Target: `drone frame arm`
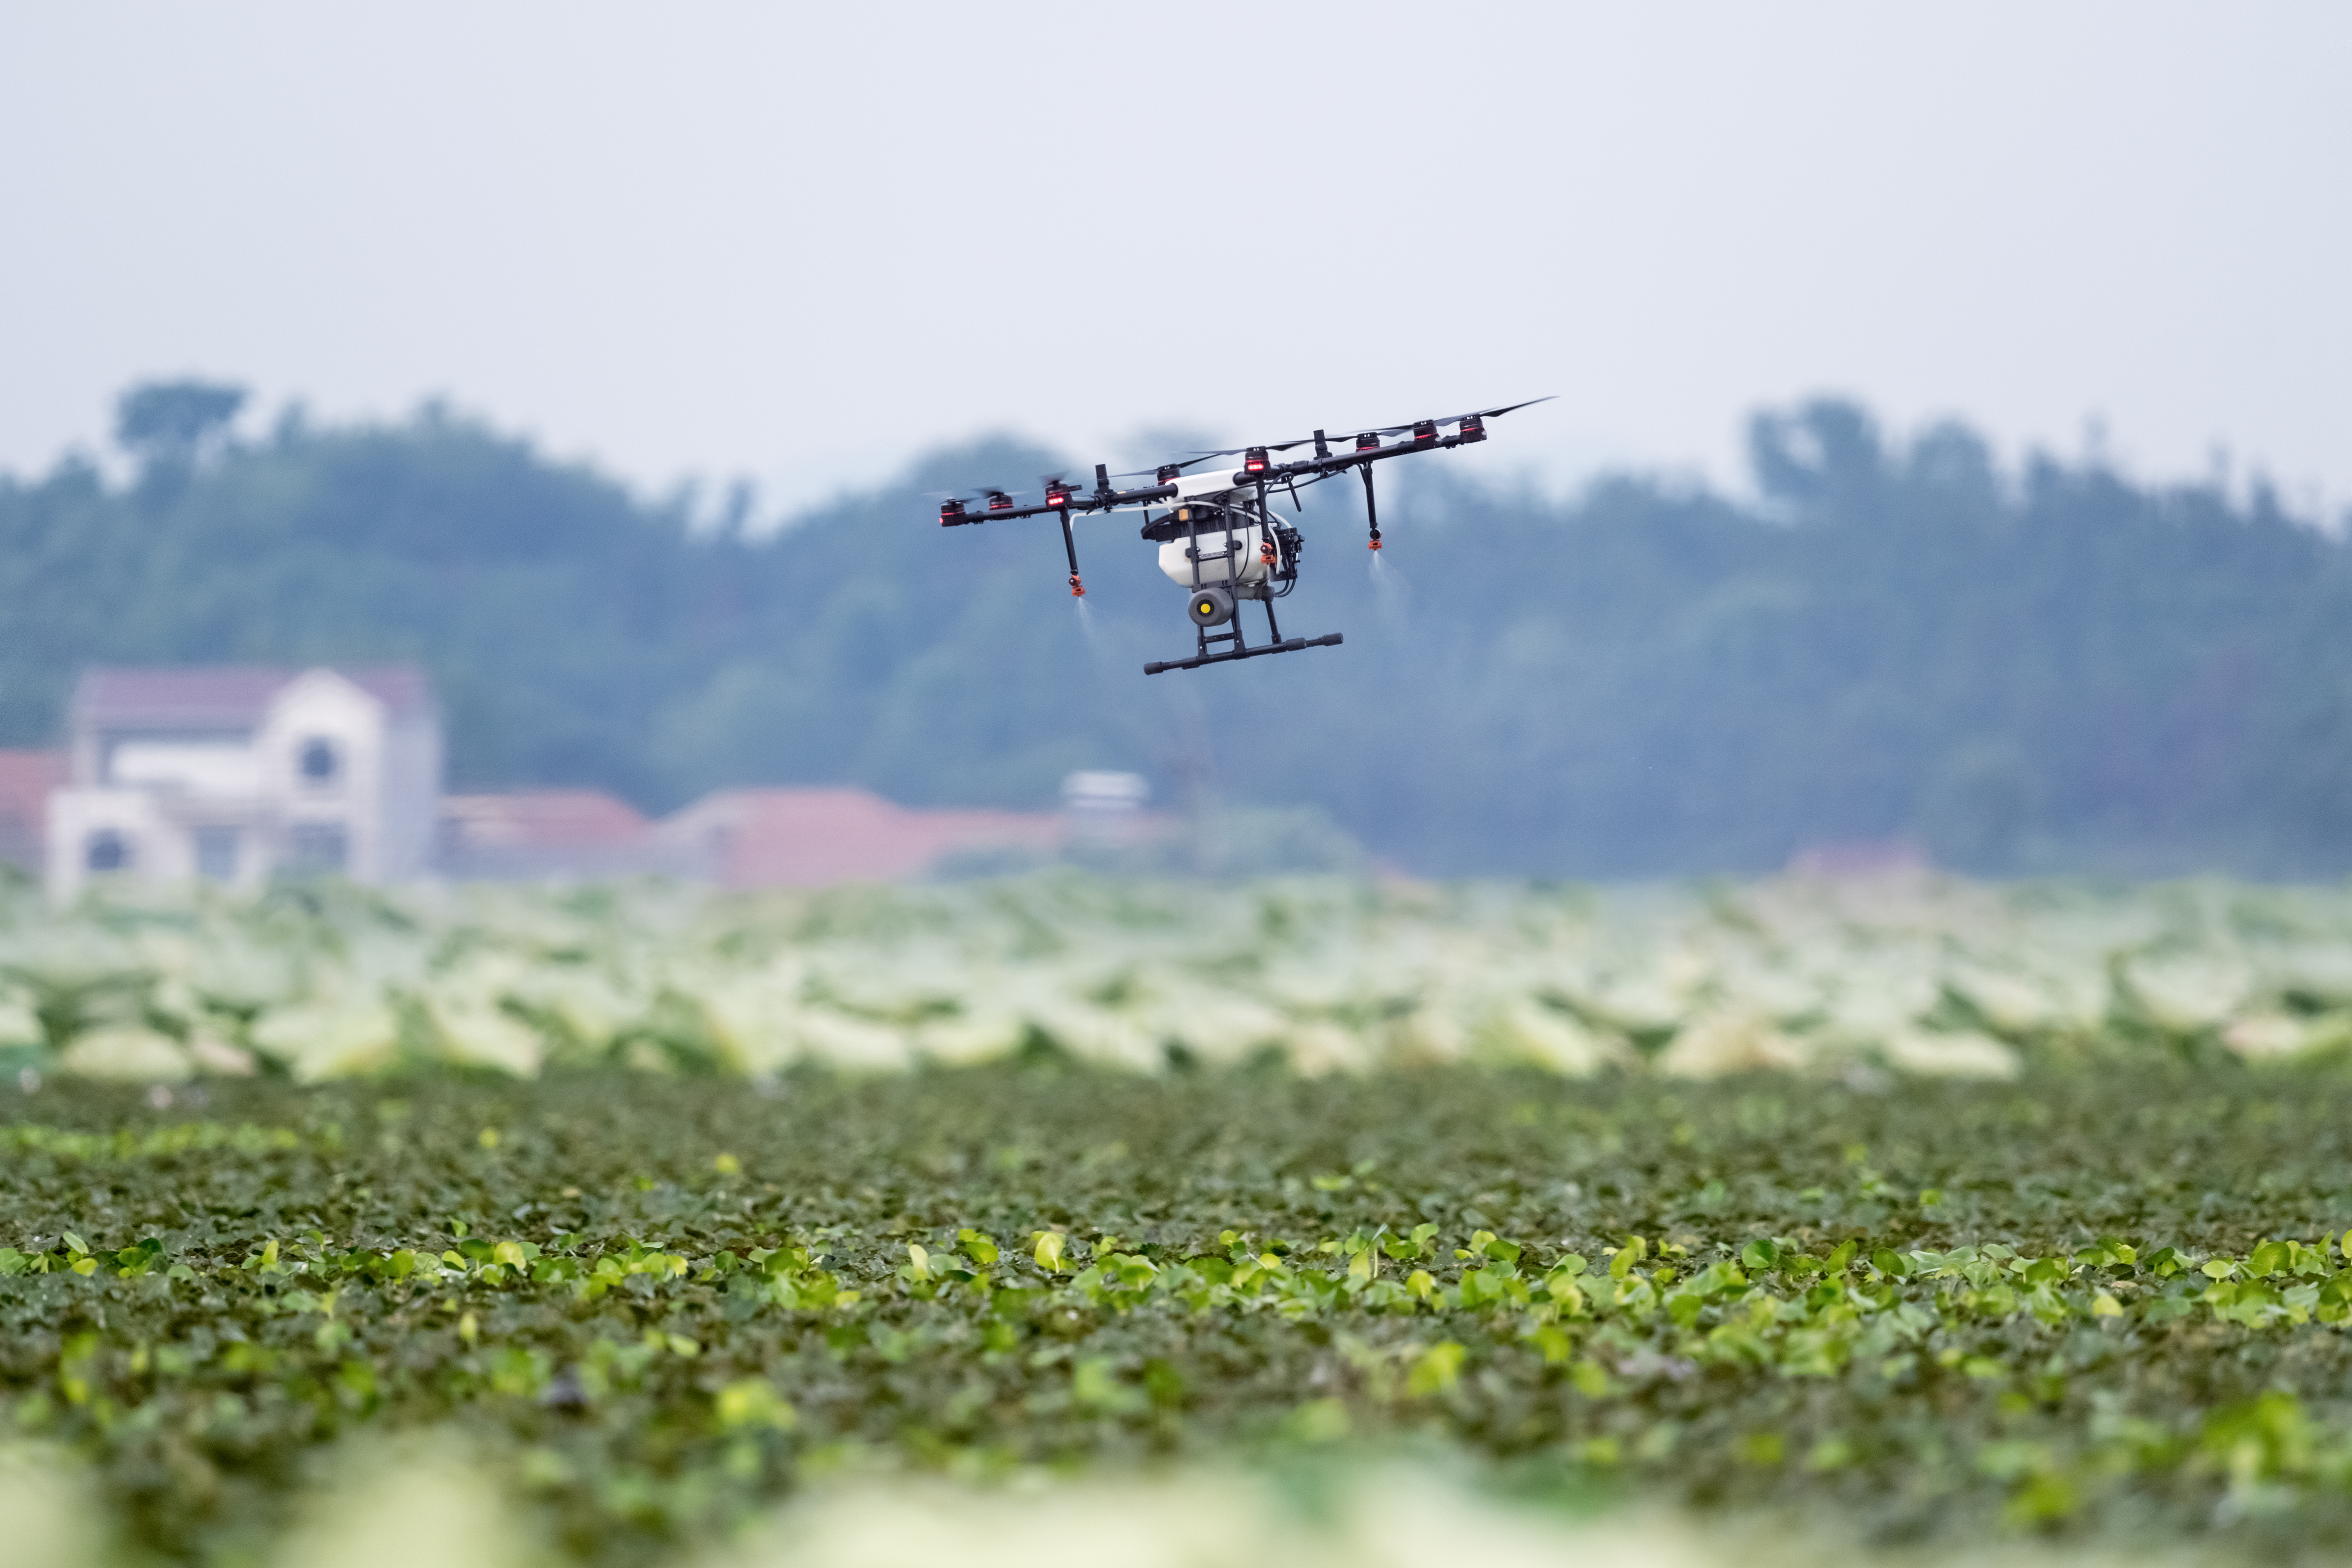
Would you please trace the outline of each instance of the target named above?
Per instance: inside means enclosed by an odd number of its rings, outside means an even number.
[[[1274,465],[1260,472],[1237,471],[1231,477],[1236,487],[1263,481],[1273,484],[1295,479],[1302,480],[1328,476],[1372,462],[1421,451],[1449,448],[1473,443],[1485,437],[1473,437],[1467,444],[1461,436],[1457,435],[1417,441],[1408,441],[1370,449],[1335,453],[1327,458],[1310,458]]]
[[[1066,516],[1073,512],[1090,513],[1171,499],[1177,495],[1177,486],[1168,484],[1125,491],[1099,492],[1073,492],[1065,504],[1042,504],[1015,508],[989,509],[971,512],[950,521],[943,521],[943,527],[1018,519],[1051,513]]]

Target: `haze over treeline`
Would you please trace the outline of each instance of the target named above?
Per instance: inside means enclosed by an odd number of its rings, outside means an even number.
[[[2289,878],[2352,869],[2352,547],[2254,493],[2137,483],[2096,463],[2035,458],[2008,472],[1959,425],[1893,439],[1859,406],[1830,400],[1758,416],[1750,442],[1760,504],[1636,474],[1604,479],[1566,502],[1466,482],[1454,458],[1418,458],[1383,491],[1386,584],[1370,575],[1354,483],[1309,495],[1304,580],[1281,609],[1286,634],[1346,633],[1345,647],[1147,679],[1140,663],[1191,650],[1181,603],[1125,519],[1081,526],[1091,635],[1066,595],[1058,534],[1046,519],[941,532],[929,490],[1033,482],[1051,456],[1003,441],[941,454],[761,536],[711,524],[444,409],[389,426],[316,426],[290,417],[259,441],[228,439],[234,392],[184,383],[126,395],[118,429],[136,472],[118,484],[84,461],[0,485],[0,746],[55,744],[73,677],[92,662],[420,662],[434,674],[447,713],[452,786],[596,785],[657,811],[727,784],[860,784],[908,803],[1046,807],[1071,768],[1131,768],[1153,778],[1162,800],[1317,806],[1390,860],[1416,872],[1613,876],[1763,870],[1817,843],[1916,839],[1944,863],[1979,872],[2225,870]]]

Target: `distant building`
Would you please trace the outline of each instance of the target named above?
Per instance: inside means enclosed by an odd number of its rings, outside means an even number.
[[[1911,840],[1834,842],[1810,846],[1796,851],[1786,865],[1786,873],[1792,877],[1822,880],[1863,879],[1924,873],[1932,868],[1925,849]]]
[[[730,888],[818,887],[842,882],[896,880],[931,872],[961,859],[967,863],[1045,858],[1060,851],[1067,830],[1061,815],[977,810],[926,810],[903,807],[865,791],[851,788],[726,790],[705,797],[659,823],[654,832],[692,874]]]
[[[1055,858],[1073,845],[1129,844],[1151,829],[1145,781],[1130,773],[1073,773],[1059,813],[908,808],[856,788],[742,788],[714,793],[656,823],[610,794],[577,788],[441,796],[442,742],[436,708],[423,673],[410,668],[298,670],[234,667],[89,669],[68,706],[68,747],[62,752],[0,752],[0,859],[43,869],[53,895],[70,900],[97,878],[166,882],[204,879],[246,889],[287,876],[338,875],[369,884],[440,876],[470,880],[573,880],[653,874],[747,889],[891,881],[960,869],[1004,868]]]
[[[340,671],[230,668],[91,669],[81,678],[69,707],[68,782],[49,795],[46,856],[49,888],[60,899],[73,896],[95,875],[179,881],[195,877],[245,888],[278,875],[336,874],[367,884],[409,879],[430,868],[442,764],[438,713],[422,672],[404,667]]]
[[[1057,815],[908,808],[853,788],[751,788],[717,792],[656,823],[615,797],[586,790],[543,790],[444,798],[436,866],[442,874],[460,879],[567,880],[650,874],[711,882],[734,889],[795,888],[898,880],[967,865],[1025,864],[1056,855],[1070,834],[1070,819]]]
[[[699,868],[693,855],[657,837],[652,823],[628,803],[599,791],[562,789],[445,796],[441,803],[436,869],[457,879],[502,880],[577,879],[652,873],[691,875]]]
[[[1148,781],[1140,775],[1127,772],[1079,771],[1066,775],[1062,787],[1063,807],[1073,840],[1089,846],[1120,847],[1130,847],[1159,829],[1160,826],[1144,813],[1150,795]]]

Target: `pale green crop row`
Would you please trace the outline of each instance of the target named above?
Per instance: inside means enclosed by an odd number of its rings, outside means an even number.
[[[1281,880],[1245,886],[1113,880],[1058,873],[1001,881],[741,897],[653,883],[581,890],[457,887],[382,896],[327,886],[242,901],[198,893],[121,896],[59,914],[22,890],[0,907],[0,1048],[26,1067],[158,1079],[273,1066],[311,1080],[429,1058],[528,1073],[563,1058],[766,1073],[803,1058],[863,1068],[980,1059],[1037,1047],[1147,1068],[1276,1050],[1307,1071],[1462,1058],[1530,1061],[1575,1074],[1619,1064],[1695,1077],[1758,1067],[2004,1076],[2025,1051],[2104,1041],[2275,1058],[2352,1046],[2352,890],[2192,883],[2140,888],[1995,887],[1941,878],[1639,889]]]

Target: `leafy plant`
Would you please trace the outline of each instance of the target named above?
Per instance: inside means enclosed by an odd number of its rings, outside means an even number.
[[[2278,1552],[2326,1555],[2352,1533],[2352,1268],[2341,1242],[2352,1217],[2352,1085],[2327,1071],[2043,1073],[2014,1085],[1925,1082],[1897,1093],[1767,1078],[1700,1084],[1461,1069],[1306,1079],[1245,1068],[1154,1079],[1051,1063],[872,1077],[796,1070],[758,1092],[717,1080],[563,1072],[532,1082],[429,1074],[389,1084],[211,1083],[201,1110],[71,1081],[1,1100],[0,1404],[16,1431],[76,1451],[147,1550],[211,1562],[289,1514],[310,1454],[363,1431],[456,1428],[564,1552],[600,1564],[655,1557],[854,1454],[957,1473],[1444,1439],[1507,1482],[1652,1493],[1711,1507],[1803,1500],[1877,1531],[2226,1530]]]

